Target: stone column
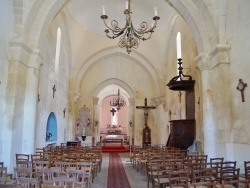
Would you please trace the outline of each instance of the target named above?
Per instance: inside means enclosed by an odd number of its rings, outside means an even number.
[[[201,72],[202,92],[201,96],[202,94],[203,120],[203,124],[204,144],[204,153],[208,155],[210,157],[215,157],[216,155],[215,147],[216,143],[215,134],[215,120],[214,115],[213,96],[212,80],[211,79],[212,75],[212,71],[210,68],[210,63],[209,59],[206,54],[200,54],[196,59],[197,66],[200,70]]]
[[[129,124],[129,131],[128,131],[130,138],[130,144],[131,146],[133,142],[134,144],[134,140],[135,124],[136,124],[135,119],[135,115],[134,117],[135,111],[134,113],[135,105],[135,99],[133,98],[129,98],[128,101],[129,99],[128,115],[128,123],[131,119],[132,123],[132,127],[131,128]]]
[[[38,79],[38,70],[42,62],[42,58],[38,51],[32,51],[26,44],[19,42],[13,41],[9,43],[9,68],[5,103],[6,123],[3,128],[3,139],[5,142],[3,150],[2,160],[5,161],[6,166],[13,168],[14,164],[14,158],[16,153],[25,153],[29,154],[34,153],[35,132],[36,120],[36,115]]]
[[[99,127],[100,123],[100,106],[98,105],[99,99],[98,97],[94,97],[93,100],[93,136],[96,138],[95,141],[98,142],[100,141],[100,131]]]
[[[26,91],[25,97],[24,108],[24,118],[23,129],[24,147],[24,152],[31,153],[29,154],[34,153],[35,148],[36,134],[36,116],[37,112],[38,92],[39,74],[39,70],[41,63],[42,65],[42,58],[39,52],[33,52],[30,56],[30,61],[29,66],[27,69]]]
[[[210,157],[226,156],[231,149],[229,148],[227,143],[229,142],[231,127],[230,100],[230,79],[229,64],[228,53],[229,49],[230,49],[228,45],[216,45],[214,49],[208,54],[200,54],[196,59],[197,67],[201,70],[202,86],[202,96],[203,118],[204,142],[204,152]]]
[[[80,99],[80,94],[76,92],[72,91],[70,91],[69,94],[69,118],[68,123],[69,121],[68,129],[66,133],[67,134],[65,142],[68,140],[75,140],[76,127],[76,123],[78,116],[77,112],[79,108],[78,107],[78,103]]]
[[[159,96],[151,99],[151,100],[153,104],[156,108],[156,109],[155,113],[157,117],[155,119],[155,134],[153,135],[151,135],[151,137],[155,137],[154,141],[159,144],[163,144],[165,145],[168,138],[169,133],[166,128],[166,124],[165,121],[167,121],[165,117],[165,112],[164,105],[166,105],[165,98],[165,96]],[[163,117],[165,118],[162,118]]]

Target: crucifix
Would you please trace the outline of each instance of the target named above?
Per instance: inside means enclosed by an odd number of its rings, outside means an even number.
[[[136,106],[137,109],[142,109],[146,110],[144,111],[145,125],[147,128],[147,123],[148,113],[148,109],[155,109],[155,107],[153,106],[147,106],[147,98],[145,98],[144,105],[145,106]]]
[[[56,86],[54,85],[52,89],[53,89],[53,97],[54,99],[54,95],[56,90]]]
[[[168,115],[169,113],[169,118],[171,121],[171,111],[170,109]]]
[[[239,79],[239,84],[238,82],[237,90],[239,90],[241,92],[242,102],[245,102],[244,95],[244,90],[246,86],[247,88],[247,84],[242,81],[242,79]]]
[[[180,90],[178,95],[179,97],[179,103],[181,103],[181,98],[182,94]]]
[[[64,119],[65,117],[66,109],[65,107],[63,111],[64,115]]]
[[[155,109],[155,107],[153,106],[147,106],[147,98],[145,98],[144,106],[136,106],[137,109],[144,109],[145,126],[145,128],[143,130],[143,136],[142,143],[145,147],[146,146],[151,144],[151,131],[147,124],[148,114],[148,110],[151,109]]]
[[[113,114],[112,115],[113,117],[115,112],[116,112],[115,108],[113,108],[109,111]]]

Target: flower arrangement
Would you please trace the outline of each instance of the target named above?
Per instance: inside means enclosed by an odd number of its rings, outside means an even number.
[[[46,136],[50,138],[52,135],[53,134],[49,132],[45,135],[48,135]]]

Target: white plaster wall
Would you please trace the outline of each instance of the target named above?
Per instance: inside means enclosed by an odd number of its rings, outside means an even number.
[[[38,102],[37,111],[36,143],[36,147],[43,147],[48,143],[45,143],[45,136],[47,121],[50,113],[54,112],[56,117],[57,123],[57,140],[56,144],[58,145],[72,139],[72,138],[67,135],[64,135],[64,131],[66,128],[66,134],[72,135],[67,131],[69,131],[68,124],[68,104],[69,96],[68,98],[69,76],[69,62],[70,64],[69,54],[71,50],[68,44],[68,41],[66,33],[67,28],[64,24],[63,19],[60,13],[52,22],[48,33],[44,43],[43,56],[44,57],[43,64],[40,68],[39,85],[38,92],[40,96],[40,102]],[[61,29],[62,35],[59,65],[59,69],[58,76],[55,72],[55,56],[56,44],[57,28],[60,27]],[[55,98],[53,98],[53,91],[52,89],[55,84],[56,86]],[[63,111],[66,107],[65,119]]]
[[[9,148],[10,148],[11,143],[4,139],[7,137],[10,137],[11,133],[6,126],[5,111],[4,113],[5,105],[5,99],[7,83],[8,67],[8,43],[10,39],[11,39],[13,34],[12,29],[13,16],[12,13],[12,1],[7,0],[4,0],[0,1],[0,26],[1,24],[0,31],[0,83],[0,134],[0,161],[9,161],[9,153],[4,149]]]
[[[250,120],[249,112],[250,106],[250,91],[248,87],[246,88],[244,93],[245,97],[245,102],[242,102],[240,92],[236,88],[239,82],[239,78],[249,85],[249,78],[250,62],[249,64],[250,54],[249,52],[250,48],[250,18],[249,14],[250,6],[250,2],[247,0],[238,1],[230,0],[228,4],[227,15],[226,29],[227,41],[231,46],[230,57],[230,73],[231,77],[230,81],[231,95],[232,126],[230,133],[234,147],[234,151],[233,152],[235,160],[239,161],[239,165],[243,166],[242,165],[244,160],[250,160],[250,152],[248,152],[250,149],[250,128],[249,124]]]

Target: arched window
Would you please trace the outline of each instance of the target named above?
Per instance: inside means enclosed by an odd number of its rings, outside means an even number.
[[[176,38],[176,46],[177,50],[176,48],[177,52],[177,59],[182,58],[182,54],[181,43],[181,34],[182,33],[178,32]],[[177,74],[179,74],[178,67],[179,66],[177,63]]]
[[[55,62],[55,74],[58,75],[59,71],[59,64],[60,56],[61,40],[61,31],[60,27],[58,27],[57,32],[57,36],[56,47]]]
[[[46,141],[57,141],[57,123],[55,115],[52,111],[49,116],[47,121],[46,134]]]

